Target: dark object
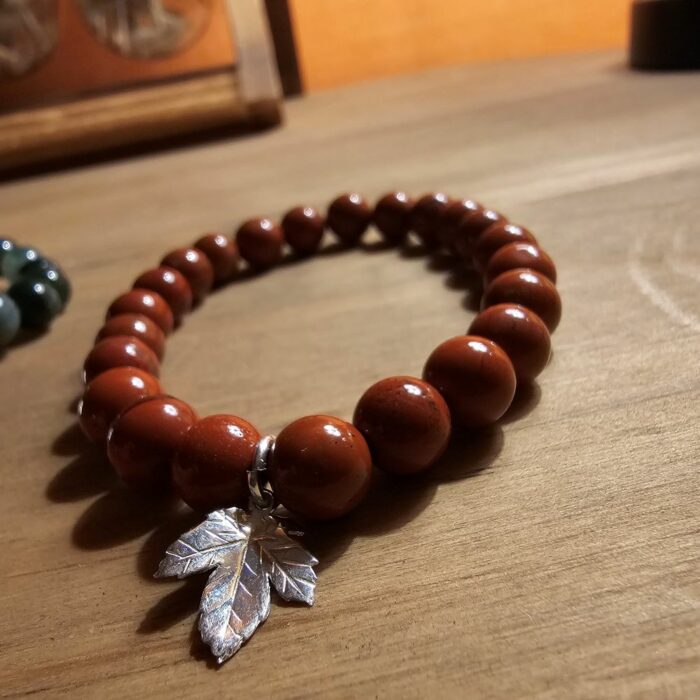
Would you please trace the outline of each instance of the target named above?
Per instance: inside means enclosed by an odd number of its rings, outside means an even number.
[[[176,269],[184,276],[191,288],[194,304],[199,304],[211,290],[214,282],[214,267],[204,252],[195,248],[182,247],[170,252],[161,261],[160,265]]]
[[[696,0],[635,0],[632,9],[632,15],[630,45],[630,62],[632,67],[643,69],[679,69],[700,68],[700,2]]]
[[[58,293],[50,284],[28,278],[21,278],[10,287],[7,293],[14,301],[20,309],[22,327],[42,330],[48,327],[54,318],[60,313],[62,306],[61,298]]]
[[[254,218],[246,221],[238,228],[235,238],[236,243],[241,256],[253,269],[262,271],[272,268],[282,260],[284,238],[281,227],[268,218]]]
[[[299,95],[304,91],[297,56],[296,44],[287,0],[266,0],[265,4],[267,12],[270,31],[274,45],[274,49],[283,90],[285,96]]]
[[[462,218],[453,237],[452,248],[456,255],[465,259],[470,260],[474,252],[475,245],[482,233],[492,226],[497,223],[506,223],[507,219],[499,213],[489,209],[482,209]]]
[[[160,368],[157,356],[149,346],[136,337],[124,336],[112,336],[103,339],[96,343],[86,358],[83,368],[85,382],[88,383],[97,376],[112,368],[128,366],[140,369],[157,377],[159,373]]]
[[[166,301],[173,314],[175,325],[179,325],[184,315],[192,309],[193,297],[191,288],[185,277],[177,269],[161,266],[156,268],[152,268],[142,273],[135,281],[133,285],[133,290],[149,290],[158,294]]]
[[[506,303],[519,304],[529,309],[538,315],[544,322],[551,334],[559,324],[562,310],[560,297],[555,286],[547,277],[532,269],[522,268],[507,271],[495,278],[486,289],[482,301],[482,307],[486,308],[497,304]]]
[[[376,203],[373,215],[373,223],[382,234],[386,241],[391,244],[400,244],[406,236],[410,227],[410,220],[413,203],[412,198],[405,193],[400,191],[386,194]]]
[[[533,312],[523,306],[512,304],[498,304],[485,309],[477,316],[469,327],[468,334],[486,338],[494,342],[506,352],[514,368],[518,382],[534,380],[544,369],[549,361],[551,352],[551,342],[550,335],[543,321]]]
[[[535,237],[528,229],[511,223],[496,223],[485,230],[478,238],[473,248],[473,265],[480,272],[484,272],[491,259],[498,250],[506,245],[513,243],[524,243],[537,244]]]
[[[357,244],[371,222],[373,213],[372,209],[363,197],[356,193],[346,193],[333,200],[329,207],[327,215],[327,225],[335,233],[342,245],[350,247]]]
[[[453,428],[475,428],[489,425],[500,419],[512,402],[516,387],[516,377],[513,365],[504,350],[490,340],[479,336],[462,335],[443,341],[429,356],[423,371],[423,378],[438,390],[445,400],[450,410]]]
[[[63,308],[67,304],[71,296],[71,288],[69,280],[63,271],[51,260],[44,258],[39,258],[23,266],[20,271],[20,275],[46,283],[53,287],[59,294]]]
[[[229,281],[234,277],[237,272],[239,263],[239,252],[234,242],[229,238],[223,234],[209,233],[200,238],[193,246],[202,251],[209,258],[214,270],[214,280],[216,284],[222,284]]]
[[[411,212],[411,228],[424,246],[429,249],[435,249],[440,243],[440,235],[442,219],[450,204],[450,200],[448,196],[442,193],[433,193],[424,195],[417,200]]]
[[[306,256],[314,254],[318,249],[321,243],[325,227],[325,219],[315,208],[298,206],[292,209],[284,216],[281,225],[285,240],[298,256]]]

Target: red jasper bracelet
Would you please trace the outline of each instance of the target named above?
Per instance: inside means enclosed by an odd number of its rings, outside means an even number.
[[[372,466],[393,474],[412,474],[432,467],[446,449],[452,430],[483,427],[499,420],[511,405],[517,382],[531,382],[545,368],[550,358],[550,334],[557,326],[562,312],[554,264],[527,229],[509,223],[503,216],[471,200],[453,200],[441,194],[426,195],[415,201],[402,192],[382,196],[373,210],[361,196],[347,193],[333,200],[325,217],[309,206],[290,210],[279,225],[267,218],[246,220],[232,239],[218,234],[205,235],[191,247],[174,250],[136,279],[132,289],[114,300],[84,365],[86,388],[79,408],[80,424],[90,440],[105,443],[110,462],[126,484],[137,489],[164,489],[171,483],[188,506],[209,514],[203,524],[187,533],[169,548],[157,575],[178,577],[214,568],[201,603],[200,630],[220,662],[232,656],[267,616],[271,584],[284,599],[313,603],[316,560],[285,534],[277,519],[280,506],[304,520],[339,518],[357,506],[368,490]],[[167,336],[213,287],[231,281],[239,272],[241,257],[251,270],[261,272],[281,263],[287,245],[296,256],[310,256],[319,250],[327,227],[348,247],[356,245],[372,223],[388,244],[400,245],[411,231],[428,250],[444,249],[484,275],[482,308],[467,332],[444,341],[428,357],[421,379],[408,376],[389,377],[371,386],[358,401],[352,423],[327,415],[306,416],[287,425],[276,438],[262,437],[254,426],[233,414],[199,417],[189,405],[164,393],[157,378]]]

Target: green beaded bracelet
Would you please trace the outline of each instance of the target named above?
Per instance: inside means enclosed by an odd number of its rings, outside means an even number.
[[[71,288],[69,280],[60,267],[31,247],[19,246],[9,239],[0,239],[0,275],[9,280],[10,286],[5,293],[0,293],[0,348],[6,347],[13,341],[21,328],[40,330],[46,329],[55,317],[64,310],[71,296]]]

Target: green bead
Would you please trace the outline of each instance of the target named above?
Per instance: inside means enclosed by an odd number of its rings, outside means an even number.
[[[61,300],[57,291],[49,284],[27,278],[23,278],[14,283],[9,289],[7,293],[16,303],[20,310],[23,328],[41,329],[46,328],[60,311],[62,306]]]
[[[7,295],[0,293],[0,348],[4,347],[10,344],[15,337],[21,325],[21,318],[20,311],[14,300]]]
[[[71,296],[71,286],[67,277],[60,267],[51,260],[44,258],[39,259],[28,263],[23,266],[19,273],[22,278],[34,279],[40,281],[50,284],[58,293],[61,299],[63,308],[67,304]]]
[[[2,266],[2,259],[4,255],[15,248],[15,242],[9,239],[0,238],[0,270]]]
[[[32,248],[21,246],[15,246],[5,252],[0,259],[0,274],[5,277],[13,281],[19,279],[19,271],[28,263],[38,260],[40,256],[38,252]]]

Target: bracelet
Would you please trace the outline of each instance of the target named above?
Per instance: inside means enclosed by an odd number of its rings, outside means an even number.
[[[286,511],[306,522],[344,516],[361,502],[367,491],[373,466],[394,475],[413,474],[430,468],[444,453],[453,430],[480,428],[498,421],[510,406],[519,382],[531,382],[546,367],[551,353],[550,335],[559,322],[561,311],[554,264],[528,229],[509,223],[504,216],[471,200],[453,200],[441,194],[426,195],[415,201],[400,191],[384,195],[373,208],[358,194],[343,194],[332,202],[325,217],[312,207],[294,207],[278,224],[267,218],[249,219],[238,228],[234,240],[220,234],[207,234],[190,247],[176,249],[136,279],[131,290],[114,299],[84,365],[85,390],[78,409],[81,428],[91,440],[105,444],[110,462],[126,485],[139,489],[165,489],[171,482],[184,502],[207,515],[203,523],[183,535],[168,548],[155,576],[184,576],[213,569],[201,599],[199,630],[220,663],[233,655],[267,617],[270,607],[270,583],[284,600],[314,604],[317,560],[287,535],[279,520]],[[395,376],[377,382],[360,397],[351,423],[332,416],[314,415],[294,420],[275,437],[262,435],[246,420],[229,414],[199,418],[187,403],[164,394],[157,377],[166,337],[213,287],[231,281],[239,273],[241,258],[252,272],[263,272],[281,263],[287,246],[297,257],[317,253],[328,227],[344,246],[355,246],[372,223],[388,244],[399,245],[411,231],[428,251],[444,249],[484,275],[482,308],[467,332],[444,341],[429,355],[421,377]]]
[[[20,246],[10,239],[0,239],[0,275],[9,280],[11,284],[6,293],[0,293],[0,349],[10,345],[22,328],[40,331],[46,329],[57,315],[63,311],[70,300],[71,288],[68,278],[58,265],[31,247]]]

